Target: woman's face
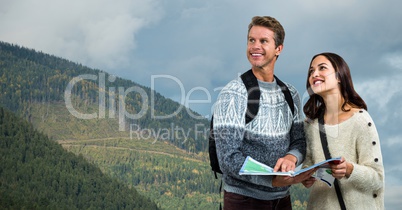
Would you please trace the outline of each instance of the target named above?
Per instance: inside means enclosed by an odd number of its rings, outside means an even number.
[[[334,93],[339,93],[339,81],[336,76],[335,70],[330,61],[324,56],[320,55],[315,58],[314,59],[311,63],[311,65],[309,69],[309,81],[310,87],[314,93],[324,97],[325,94]]]

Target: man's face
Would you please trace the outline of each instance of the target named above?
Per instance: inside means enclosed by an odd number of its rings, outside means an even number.
[[[252,67],[264,68],[268,66],[273,67],[276,60],[276,56],[279,55],[282,49],[282,45],[275,47],[274,32],[266,27],[260,26],[253,26],[250,30],[248,35],[247,50],[247,57]]]

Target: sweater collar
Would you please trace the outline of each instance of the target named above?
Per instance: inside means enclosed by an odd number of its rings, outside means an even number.
[[[260,87],[261,88],[269,90],[275,90],[277,85],[277,84],[275,77],[273,82],[263,82],[265,81],[258,80],[258,83]]]

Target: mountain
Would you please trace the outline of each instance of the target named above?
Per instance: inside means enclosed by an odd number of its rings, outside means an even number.
[[[206,149],[207,145],[206,136],[209,123],[207,119],[197,119],[189,115],[199,115],[183,107],[177,114],[172,115],[181,105],[147,88],[130,81],[119,78],[102,71],[93,69],[47,54],[11,44],[0,42],[0,104],[30,122],[38,130],[70,151],[96,165],[105,174],[116,180],[122,181],[127,186],[136,188],[142,194],[152,199],[160,207],[166,209],[179,209],[185,206],[193,206],[193,209],[210,209],[218,205],[218,180],[211,179],[213,176],[207,162]],[[125,110],[132,115],[140,113],[143,108],[148,111],[139,119],[124,118],[124,128],[121,132],[120,100],[119,93],[120,89],[127,90],[136,90],[125,95]],[[202,135],[196,134],[195,126],[203,130]],[[152,116],[170,116],[163,119],[156,119]],[[141,93],[147,95],[149,100],[141,101],[145,98]],[[85,118],[95,112],[94,117]],[[66,97],[66,92],[71,94]]]
[[[156,204],[138,193],[135,189],[131,189],[124,184],[117,181],[104,174],[93,164],[91,164],[81,156],[77,156],[70,152],[65,151],[59,144],[47,138],[47,136],[35,130],[31,124],[17,117],[12,113],[0,107],[0,157],[1,161],[0,170],[0,209],[158,209]]]
[[[129,80],[123,79],[99,70],[91,69],[64,59],[8,43],[0,42],[0,104],[25,118],[40,130],[44,132],[54,139],[75,139],[126,136],[130,133],[156,139],[166,140],[178,147],[193,152],[204,152],[207,146],[206,135],[209,121],[194,112],[148,88]],[[50,108],[54,109],[53,116],[49,118]],[[47,126],[51,124],[56,126]]]
[[[68,151],[96,166],[105,175],[129,188],[134,188],[140,193],[153,201],[160,209],[216,209],[222,199],[219,189],[220,180],[215,178],[210,168],[207,151],[209,122],[192,111],[148,88],[131,81],[114,76],[100,70],[92,69],[70,61],[40,52],[0,41],[0,106],[5,107],[30,123],[37,130],[45,135]],[[302,186],[296,185],[291,190],[294,210],[305,209],[308,194]]]

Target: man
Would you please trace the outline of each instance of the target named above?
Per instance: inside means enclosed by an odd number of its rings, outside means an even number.
[[[249,156],[267,165],[273,167],[275,171],[287,171],[294,170],[296,166],[302,163],[306,150],[306,146],[303,128],[300,99],[296,89],[287,83],[293,99],[295,108],[293,115],[289,106],[285,100],[284,95],[274,79],[274,66],[282,50],[285,33],[280,23],[274,18],[268,16],[260,17],[253,17],[248,30],[247,57],[251,65],[252,72],[258,80],[259,88],[261,92],[258,115],[249,123],[245,124],[245,117],[247,106],[247,90],[242,80],[234,80],[228,83],[222,90],[215,105],[214,116],[213,120],[216,144],[220,167],[223,173],[224,189],[224,209],[291,209],[291,202],[289,192],[290,185],[300,182],[310,176],[310,171],[293,178],[285,176],[271,176],[239,175],[240,169],[246,157]]]

